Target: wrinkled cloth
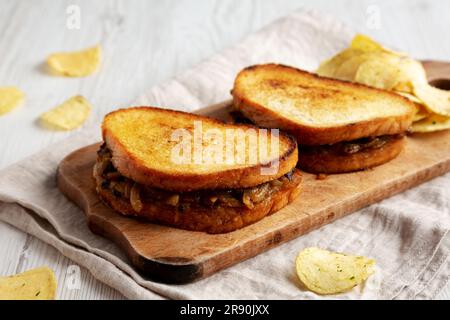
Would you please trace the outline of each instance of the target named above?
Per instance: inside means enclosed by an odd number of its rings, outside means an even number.
[[[315,246],[331,250],[368,256],[377,260],[376,273],[362,286],[357,287],[348,293],[326,297],[333,299],[429,299],[435,297],[449,280],[450,266],[448,255],[450,246],[449,225],[450,173],[406,192],[378,203],[289,242],[192,284],[168,285],[149,281],[137,273],[120,249],[110,241],[89,232],[83,212],[60,193],[56,186],[55,177],[58,164],[70,151],[101,140],[98,126],[85,129],[67,139],[0,172],[0,219],[42,240],[58,249],[61,253],[89,270],[94,277],[119,291],[129,299],[318,299],[324,298],[302,289],[295,273],[294,261],[299,251],[306,247]],[[275,22],[246,38],[241,42],[162,85],[152,88],[137,99],[135,105],[154,105],[189,111],[228,99],[235,75],[242,68],[256,63],[275,62],[296,66],[308,70],[316,68],[319,62],[346,46],[354,33],[334,18],[312,11],[302,10]]]

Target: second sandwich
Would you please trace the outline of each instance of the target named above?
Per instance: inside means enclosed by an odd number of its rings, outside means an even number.
[[[405,144],[405,134],[410,127],[416,110],[414,103],[403,97],[394,93],[369,87],[363,85],[321,77],[305,71],[282,65],[268,64],[249,67],[240,72],[235,81],[233,91],[233,107],[244,118],[261,127],[284,129],[296,138],[299,145],[299,167],[311,173],[345,173],[370,168],[390,161],[401,152]]]

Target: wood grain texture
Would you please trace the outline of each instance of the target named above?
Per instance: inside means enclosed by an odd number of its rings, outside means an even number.
[[[170,283],[188,283],[208,276],[222,269],[233,265],[367,206],[408,189],[450,171],[450,130],[429,134],[415,134],[408,138],[405,150],[393,161],[370,170],[347,174],[330,175],[324,180],[318,180],[315,175],[305,173],[300,196],[290,204],[276,213],[242,229],[224,234],[209,234],[202,232],[194,232],[148,223],[144,221],[122,216],[101,202],[95,190],[95,184],[92,178],[92,171],[100,144],[91,145],[71,153],[60,164],[58,171],[58,186],[63,193],[85,211],[88,225],[93,232],[104,236],[116,242],[127,254],[132,264],[145,275],[155,280]],[[450,64],[441,64],[429,62],[426,66],[433,69],[429,73],[434,79],[444,79],[446,69]],[[223,103],[198,112],[213,116],[224,115],[224,111],[229,107],[229,103]]]
[[[370,35],[389,45],[407,52],[418,58],[445,60],[450,56],[450,42],[442,40],[442,30],[450,30],[450,21],[447,16],[450,9],[450,3],[446,1],[402,0],[391,1],[375,0],[313,0],[269,0],[249,1],[229,0],[151,1],[143,0],[125,1],[53,0],[18,1],[0,0],[0,58],[0,85],[17,85],[27,93],[27,101],[22,107],[7,115],[0,118],[0,169],[62,139],[72,133],[47,131],[40,128],[35,121],[39,114],[72,95],[83,94],[94,104],[94,112],[88,123],[97,125],[106,113],[116,108],[126,106],[144,90],[169,78],[234,43],[249,33],[301,6],[308,6],[334,15],[357,30]],[[0,224],[0,275],[9,274],[47,263],[60,275],[65,275],[71,262],[54,249],[31,237],[27,244],[27,235],[5,224]],[[90,78],[70,79],[49,76],[43,71],[42,64],[47,54],[55,51],[76,49],[90,45],[99,41],[104,47],[104,62],[100,72]],[[69,290],[65,283],[65,276],[60,277],[59,298],[98,299],[111,299],[122,297],[118,293],[95,280],[86,269],[82,269],[82,285],[80,290]],[[71,4],[79,4],[82,14],[81,29],[71,30],[66,28],[66,8]],[[368,11],[379,8],[380,28],[373,28],[367,23]],[[441,292],[439,298],[450,299],[450,286]]]

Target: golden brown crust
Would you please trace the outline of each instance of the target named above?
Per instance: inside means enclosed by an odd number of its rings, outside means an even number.
[[[414,104],[406,98],[389,91],[373,88],[360,84],[327,78],[288,66],[273,64],[259,65],[246,68],[238,74],[232,93],[233,97],[233,106],[253,122],[261,127],[278,128],[282,129],[292,134],[300,145],[317,145],[332,144],[343,141],[350,141],[365,137],[385,135],[393,135],[407,131],[411,125],[415,110]],[[324,83],[352,88],[359,91],[364,90],[371,95],[375,94],[390,99],[397,100],[401,99],[405,104],[410,106],[411,111],[400,116],[390,117],[381,117],[349,124],[329,127],[321,127],[307,126],[292,120],[260,104],[255,102],[243,92],[240,77],[247,72],[258,69],[266,69],[272,72],[281,72],[290,73],[295,76],[297,74],[303,77],[319,80]]]
[[[202,231],[210,233],[224,233],[233,231],[256,222],[273,213],[279,210],[295,199],[300,192],[301,178],[301,174],[299,170],[295,170],[293,175],[292,182],[258,204],[252,209],[245,207],[223,207],[213,208],[205,207],[187,209],[181,212],[163,203],[155,201],[151,202],[144,202],[142,210],[138,213],[134,211],[129,201],[123,198],[114,196],[110,190],[98,188],[97,191],[104,202],[113,209],[127,216],[141,217],[149,221],[173,227],[195,231]]]
[[[374,167],[388,162],[397,157],[404,147],[406,139],[405,137],[399,137],[387,142],[383,147],[376,149],[368,149],[352,154],[340,154],[332,153],[310,152],[300,149],[299,152],[299,160],[298,167],[307,172],[314,173],[324,173],[329,174],[340,173],[344,173],[362,170]]]
[[[225,169],[218,172],[192,173],[188,172],[182,173],[162,172],[145,166],[141,160],[130,153],[120,142],[115,135],[104,122],[102,129],[103,138],[113,155],[112,162],[121,174],[139,183],[150,186],[172,191],[189,191],[209,189],[214,189],[243,188],[252,187],[278,178],[289,172],[295,167],[298,160],[298,155],[297,144],[294,138],[289,135],[282,133],[279,134],[280,142],[285,148],[284,153],[279,156],[279,167],[276,173],[272,174],[262,174],[261,169],[270,165],[260,163],[242,168]],[[107,115],[105,119],[119,113],[125,113],[131,110],[144,110],[162,112],[166,113],[168,118],[181,116],[196,120],[205,121],[222,126],[231,126],[243,128],[253,128],[258,129],[258,127],[246,125],[232,125],[207,117],[178,111],[155,108],[156,107],[135,107],[115,111]]]

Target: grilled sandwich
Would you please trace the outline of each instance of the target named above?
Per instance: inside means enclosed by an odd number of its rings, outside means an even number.
[[[184,229],[212,233],[230,232],[255,222],[280,209],[292,201],[300,192],[301,173],[296,168],[298,153],[296,140],[289,135],[268,130],[264,131],[255,126],[227,124],[207,117],[183,112],[149,107],[137,107],[115,111],[105,116],[102,126],[103,144],[100,148],[93,172],[99,196],[106,204],[124,215],[141,217],[153,222]],[[263,147],[267,150],[277,142],[275,152],[261,152]],[[219,140],[231,136],[230,140]]]
[[[358,84],[323,77],[288,66],[273,64],[250,66],[237,75],[232,92],[234,110],[255,125],[270,128],[279,128],[293,135],[297,140],[299,147],[299,167],[306,171],[314,173],[345,173],[370,168],[387,162],[395,158],[405,146],[405,134],[411,126],[416,109],[415,104],[405,98],[390,92]]]

